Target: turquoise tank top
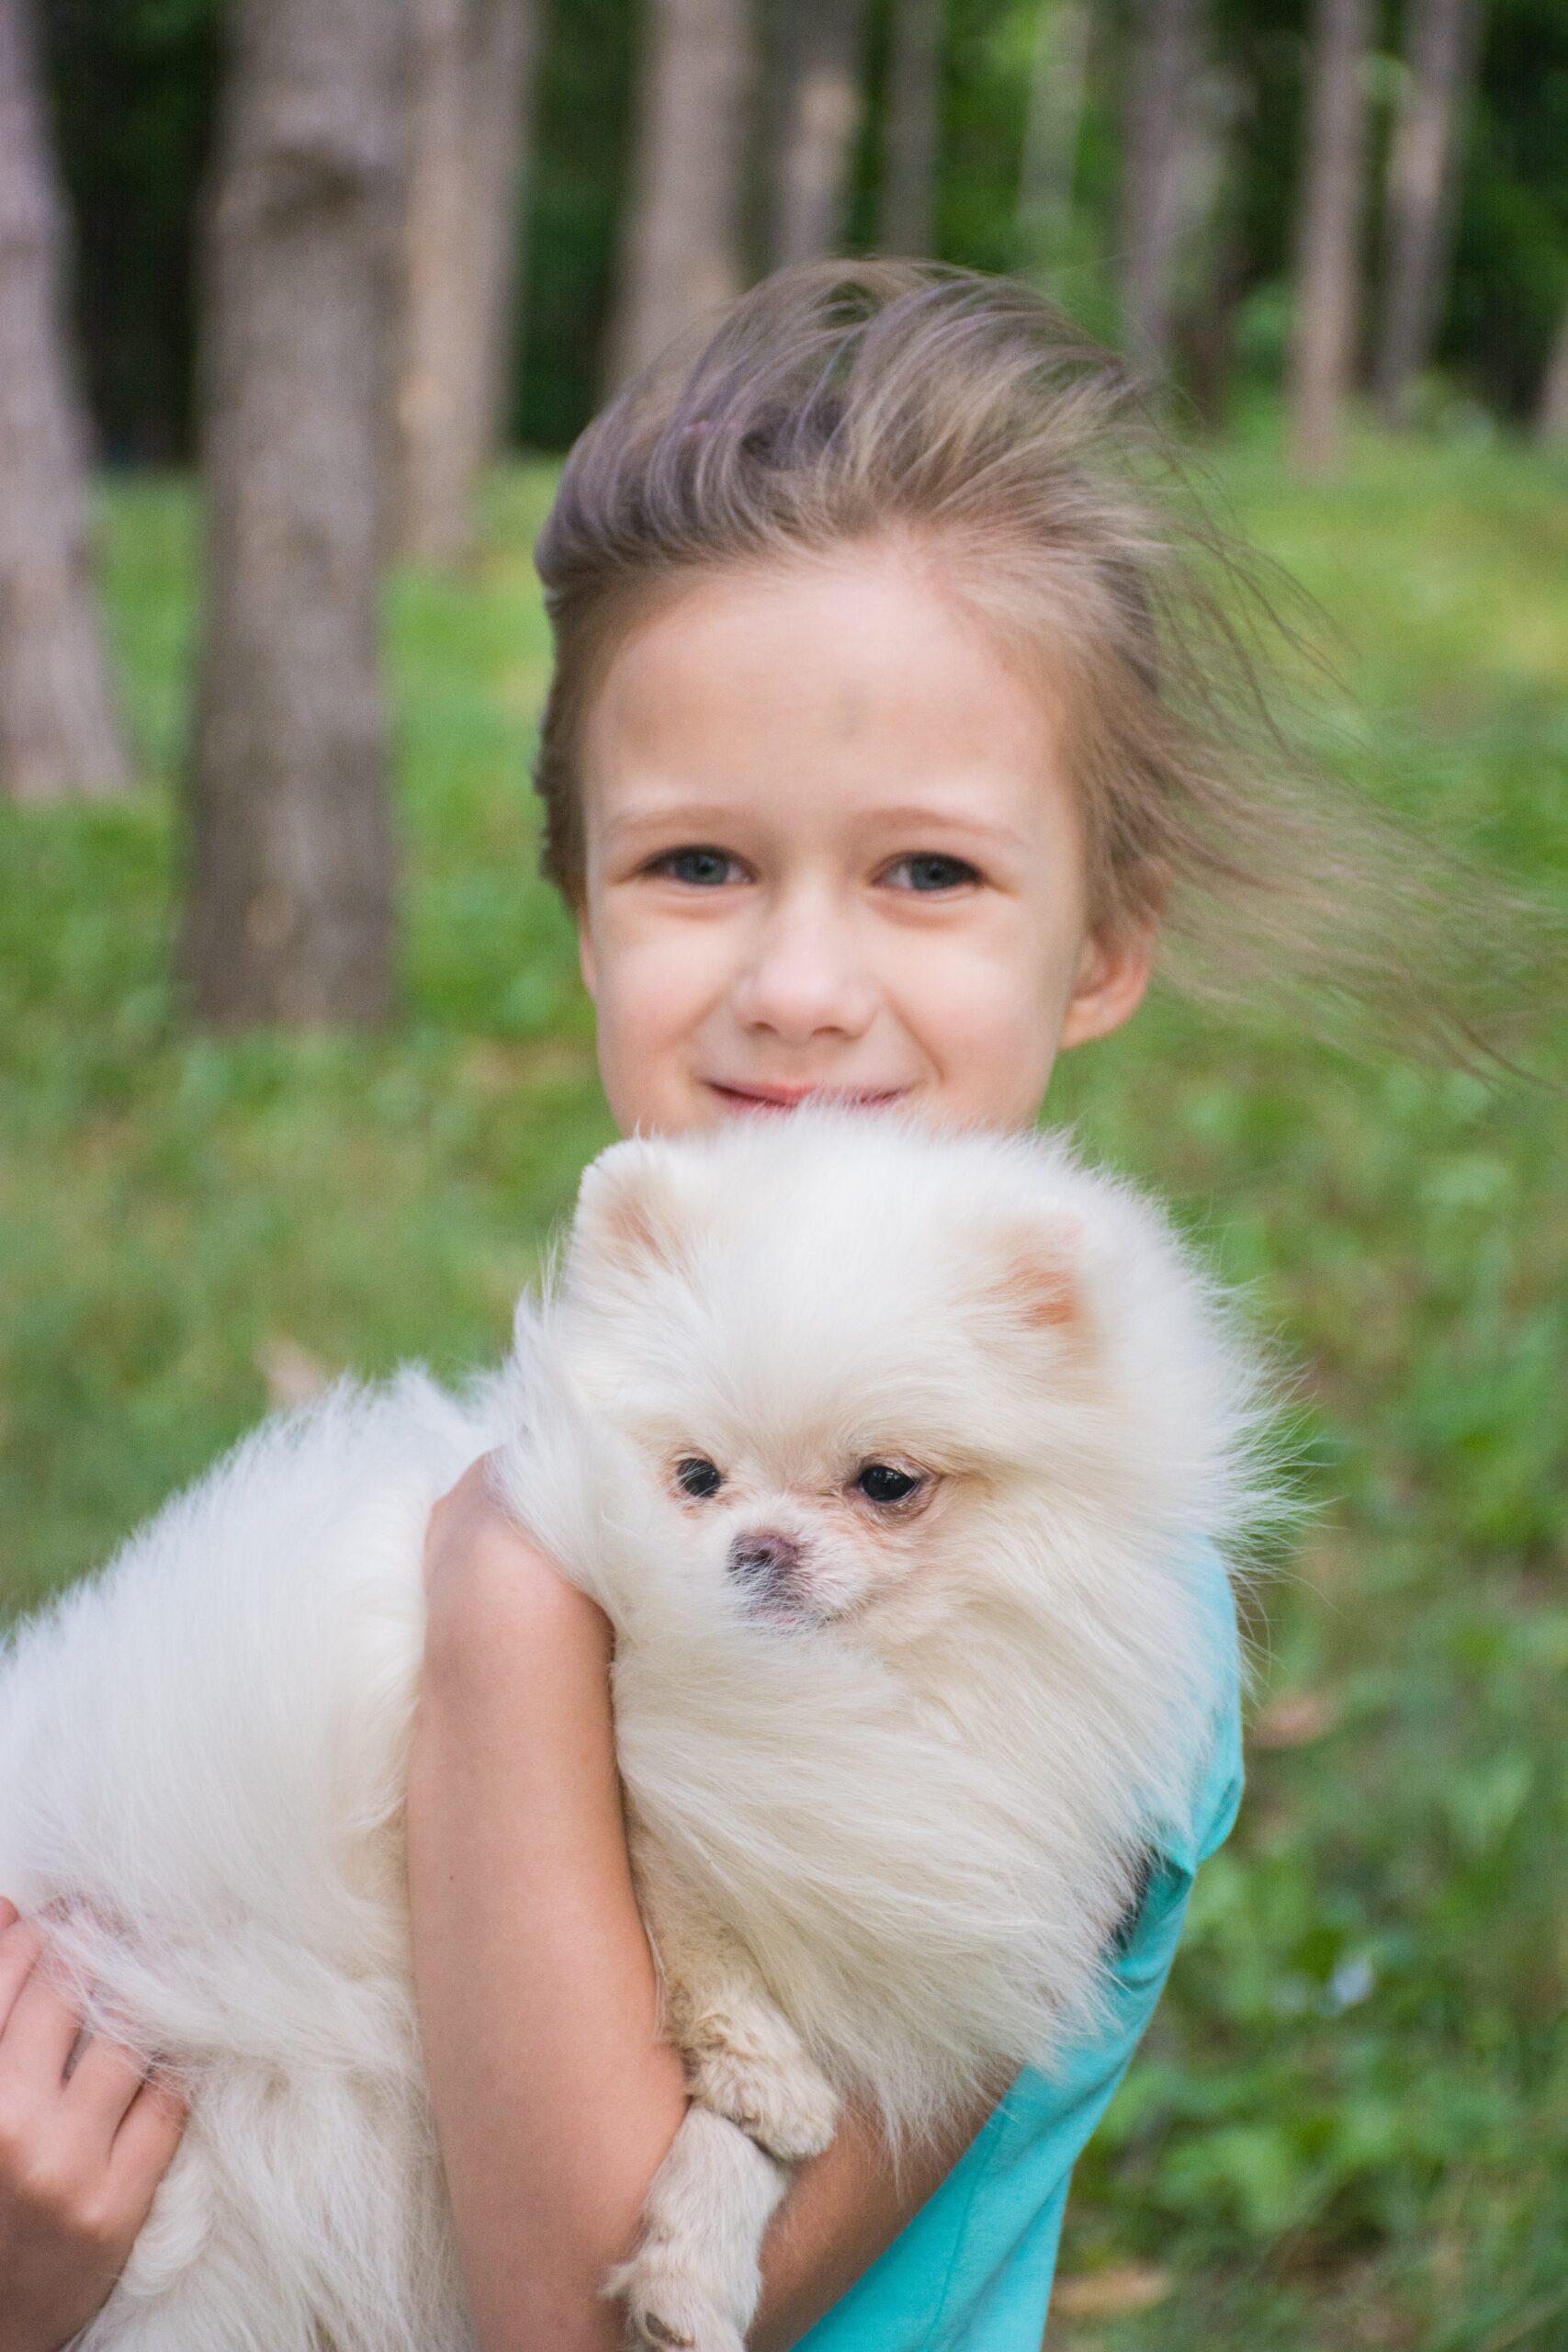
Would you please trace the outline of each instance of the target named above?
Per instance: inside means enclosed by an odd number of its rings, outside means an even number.
[[[1021,2075],[958,2165],[887,2250],[801,2342],[796,2352],[1037,2352],[1041,2346],[1071,2169],[1111,2100],[1151,2018],[1171,1967],[1198,1866],[1223,1842],[1234,1824],[1242,1792],[1239,1645],[1230,1586],[1217,1555],[1208,1554],[1205,1598],[1213,1597],[1215,1634],[1227,1657],[1226,1693],[1189,1826],[1159,1855],[1134,1928],[1114,1967],[1109,2023],[1094,2040],[1073,2050],[1049,2080],[1030,2070]]]

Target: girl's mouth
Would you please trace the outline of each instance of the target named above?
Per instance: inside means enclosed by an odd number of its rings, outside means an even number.
[[[708,1080],[707,1087],[730,1107],[744,1114],[788,1112],[809,1101],[854,1108],[878,1108],[898,1100],[903,1089],[872,1090],[818,1085],[786,1086],[743,1085]]]

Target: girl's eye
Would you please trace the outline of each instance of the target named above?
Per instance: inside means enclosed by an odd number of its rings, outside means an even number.
[[[922,1478],[885,1463],[874,1462],[863,1466],[854,1482],[855,1489],[874,1504],[885,1507],[906,1501],[924,1482]]]
[[[728,854],[713,847],[697,845],[667,853],[654,862],[651,870],[684,884],[705,888],[726,883],[737,863]]]
[[[684,1457],[677,1464],[675,1474],[677,1483],[684,1493],[697,1498],[705,1498],[716,1493],[723,1485],[722,1474],[712,1461],[705,1457]]]
[[[913,854],[901,859],[888,870],[888,876],[907,872],[910,879],[901,887],[923,893],[942,892],[976,883],[981,878],[978,870],[968,862],[955,857],[932,853]]]

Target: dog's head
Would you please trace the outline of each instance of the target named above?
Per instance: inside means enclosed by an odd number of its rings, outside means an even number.
[[[585,1174],[568,1255],[563,1306],[578,1393],[629,1443],[641,1470],[649,1571],[696,1580],[719,1607],[784,1630],[842,1622],[887,1649],[930,1629],[960,1607],[1028,1596],[1045,1532],[1071,1544],[1075,1526],[1170,1508],[1193,1469],[1191,1432],[1226,1385],[1195,1282],[1156,1217],[1039,1139],[921,1131],[886,1115],[810,1110],[675,1141],[633,1141],[612,1148]]]

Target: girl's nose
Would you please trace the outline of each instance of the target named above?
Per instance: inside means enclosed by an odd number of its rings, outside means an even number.
[[[780,913],[753,939],[752,949],[732,989],[732,1011],[743,1028],[771,1033],[786,1044],[803,1044],[820,1035],[860,1035],[871,1024],[877,997],[850,930],[824,911]]]

